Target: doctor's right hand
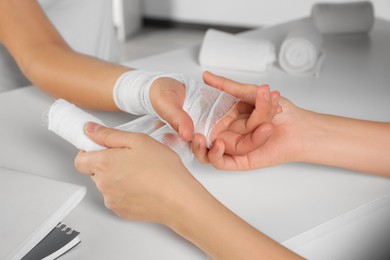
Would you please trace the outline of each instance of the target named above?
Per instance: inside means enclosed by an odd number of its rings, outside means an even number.
[[[108,148],[102,151],[85,152],[81,151],[75,159],[75,165],[78,171],[90,175],[92,179],[103,196],[106,207],[113,211],[122,218],[136,220],[155,222],[166,225],[168,221],[175,219],[176,215],[172,215],[176,209],[191,200],[194,190],[200,193],[206,189],[190,174],[182,163],[179,157],[174,151],[150,137],[141,133],[132,133],[104,127],[95,123],[88,123],[85,130],[86,134],[95,142]]]
[[[206,147],[204,137],[199,135],[195,135],[192,145],[192,149],[197,159],[204,163],[210,163],[215,167],[219,169],[230,170],[247,170],[268,167],[280,164],[286,162],[299,161],[304,151],[305,135],[312,126],[310,124],[312,113],[299,108],[286,99],[281,97],[280,102],[283,112],[279,114],[271,121],[274,126],[272,133],[266,142],[255,150],[244,155],[233,155],[225,153],[225,144],[220,140],[216,139],[209,151]],[[213,74],[209,72],[205,72],[203,76],[205,83],[241,99],[241,101],[254,106],[256,102],[256,94],[259,87],[251,84],[242,84]]]

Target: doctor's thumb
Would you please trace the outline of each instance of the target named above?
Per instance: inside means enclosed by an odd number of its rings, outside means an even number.
[[[118,130],[111,128],[106,127],[101,125],[94,122],[88,122],[85,126],[84,130],[86,135],[93,141],[98,144],[104,146],[108,148],[119,148],[127,146],[126,141],[129,138],[126,138],[125,135],[131,135],[131,133]]]

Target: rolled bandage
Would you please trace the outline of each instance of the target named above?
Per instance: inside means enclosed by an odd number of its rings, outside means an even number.
[[[114,87],[113,92],[113,98],[115,103],[120,110],[136,115],[146,115],[146,114],[158,116],[153,107],[150,100],[149,95],[150,89],[154,81],[160,78],[167,77],[175,79],[179,81],[181,80],[181,75],[177,74],[170,74],[158,72],[152,72],[141,70],[134,70],[122,74],[117,80]]]
[[[364,2],[340,3],[319,3],[314,5],[312,9],[311,18],[314,24],[322,34],[327,34],[359,33],[368,33],[372,29],[374,22],[374,9],[371,2],[366,1]]]
[[[201,66],[244,71],[261,72],[266,70],[268,66],[276,60],[275,48],[273,43],[267,40],[250,40],[238,37],[228,33],[219,31],[210,28],[206,33],[199,54],[199,61]]]
[[[104,125],[104,123],[99,119],[89,114],[72,104],[62,99],[60,99],[55,101],[55,103],[51,107],[48,114],[48,129],[53,132],[60,136],[69,142],[74,145],[79,149],[85,151],[97,151],[107,149],[103,146],[99,145],[94,142],[85,134],[84,129],[86,122],[95,122]]]
[[[104,125],[102,121],[65,100],[59,99],[50,107],[48,118],[49,122],[48,129],[58,135],[72,144],[77,148],[84,151],[98,151],[108,149],[94,142],[85,134],[84,129],[86,123],[91,122],[95,122]],[[147,115],[139,118],[128,123],[115,127],[117,129],[130,132],[141,132],[147,134],[156,140],[168,146],[178,154],[185,165],[189,165],[193,161],[193,156],[189,144],[183,141],[178,134],[164,123],[154,116]]]
[[[322,59],[322,52],[321,48],[322,44],[322,35],[315,27],[309,24],[292,29],[287,35],[281,45],[278,59],[280,67],[287,72],[291,74],[318,74]]]

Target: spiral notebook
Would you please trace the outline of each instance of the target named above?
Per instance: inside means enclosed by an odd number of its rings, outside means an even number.
[[[55,228],[63,219],[83,198],[86,192],[86,188],[81,186],[62,182],[30,174],[3,168],[0,167],[0,206],[1,210],[0,219],[0,259],[21,259],[41,241],[53,230],[58,232]]]
[[[75,230],[63,223],[59,223],[52,231],[31,250],[21,259],[24,260],[35,260],[39,259],[46,260],[52,260],[57,258],[65,253],[77,245],[81,242],[78,235],[81,234]]]

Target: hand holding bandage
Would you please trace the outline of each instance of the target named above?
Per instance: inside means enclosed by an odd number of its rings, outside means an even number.
[[[263,143],[264,139],[263,135],[268,133],[271,129],[270,124],[262,125],[270,122],[280,108],[278,102],[279,92],[270,92],[268,85],[259,88],[255,111],[253,106],[239,102],[239,99],[212,87],[179,74],[173,74],[159,73],[137,70],[122,75],[115,86],[113,95],[116,103],[120,109],[129,113],[155,115],[165,122],[174,122],[166,119],[182,114],[181,117],[185,117],[181,111],[170,105],[178,102],[183,104],[183,109],[191,117],[194,128],[194,132],[205,136],[208,148],[217,137],[226,143],[227,153],[238,154],[244,154],[257,148],[259,143]],[[183,97],[182,88],[174,80],[181,82],[185,87],[185,98]],[[180,127],[176,123],[173,128],[180,133]],[[177,89],[171,88],[172,83],[176,85]],[[156,93],[163,93],[163,97],[156,95]]]

